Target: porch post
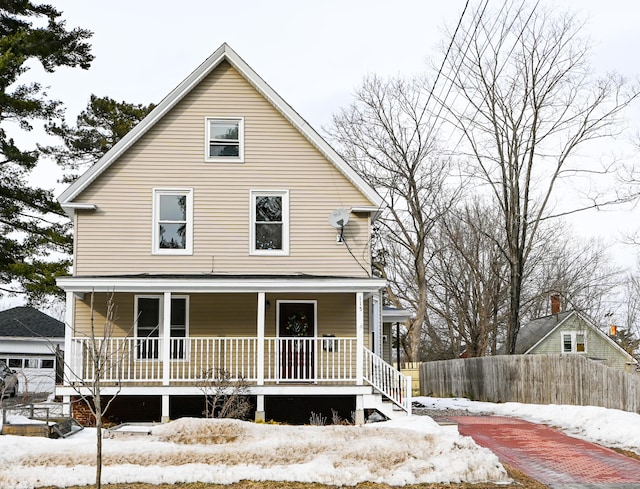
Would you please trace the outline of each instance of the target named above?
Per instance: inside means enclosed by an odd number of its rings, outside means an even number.
[[[72,339],[74,331],[75,301],[74,292],[66,292],[66,305],[64,321],[65,327],[65,334],[63,370],[63,385],[71,385],[72,381],[72,376],[77,372],[73,372],[79,367],[76,365],[72,365],[76,358],[75,351],[73,351],[73,344]],[[60,360],[57,357],[56,362]]]
[[[356,405],[354,423],[355,425],[360,426],[365,424],[364,401],[364,396],[359,394],[360,395],[356,395]]]
[[[257,385],[264,385],[264,352],[265,330],[265,292],[258,292],[257,331],[257,375]]]
[[[169,385],[170,375],[170,338],[171,310],[171,292],[164,292],[163,309],[163,316],[162,323],[160,326],[159,336],[161,343],[162,373],[162,385]]]
[[[357,292],[356,295],[356,385],[363,385],[363,371],[364,353],[363,349],[364,347],[364,315],[363,292]]]
[[[161,397],[161,422],[164,423],[168,423],[170,420],[170,411],[169,407],[170,403],[169,399],[170,399],[169,395],[164,395],[164,393]]]
[[[256,397],[256,403],[255,422],[265,422],[266,418],[265,419],[264,395],[258,394]]]

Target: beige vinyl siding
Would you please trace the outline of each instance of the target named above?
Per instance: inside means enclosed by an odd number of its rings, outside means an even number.
[[[189,337],[255,337],[257,333],[257,294],[187,294],[189,298]],[[265,337],[276,337],[276,322],[277,300],[313,300],[317,301],[317,335],[333,334],[337,337],[355,337],[355,294],[267,294],[266,299],[270,304],[265,313]],[[133,336],[135,301],[136,294],[117,293],[112,296],[115,307],[114,330],[113,337]],[[90,333],[91,301],[91,294],[86,294],[83,300],[77,298],[75,313],[76,336],[86,336]],[[98,336],[103,336],[109,294],[95,293],[93,298],[94,322]],[[364,341],[367,348],[369,341],[369,318],[365,315]]]
[[[369,220],[367,214],[353,215],[345,230],[347,242],[358,261],[351,256],[346,246],[336,243],[337,230],[329,226],[327,217],[335,208],[372,205],[364,195],[356,188],[229,64],[224,62],[81,194],[76,200],[97,205],[97,211],[77,211],[75,276],[150,273],[296,273],[349,276],[366,276],[365,269],[369,270]],[[152,254],[152,197],[154,188],[192,188],[194,207],[194,243],[192,256],[165,256]],[[249,256],[250,190],[288,190],[290,206],[290,256]],[[205,162],[205,117],[244,117],[245,137],[245,163]]]
[[[134,337],[134,295],[123,293],[108,294],[104,293],[96,293],[92,294],[88,293],[82,299],[76,298],[75,301],[74,336],[79,337],[89,337],[91,332],[91,324],[92,306],[93,308],[93,322],[95,329],[95,337],[105,337],[105,327],[107,323],[107,309],[110,300],[114,305],[112,322],[114,327],[111,337]],[[110,336],[107,331],[106,336]]]
[[[555,354],[562,353],[562,333],[584,333],[586,338],[586,351],[583,355],[591,359],[602,360],[607,366],[624,369],[625,363],[630,360],[613,345],[576,316],[573,316],[536,347],[533,353],[538,354]]]

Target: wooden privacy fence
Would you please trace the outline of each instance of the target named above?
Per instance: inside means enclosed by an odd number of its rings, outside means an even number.
[[[579,355],[504,355],[500,356],[425,362],[420,367],[420,394],[438,397],[464,397],[474,400],[492,402],[516,402],[538,404],[592,405],[640,413],[640,373],[625,373]]]

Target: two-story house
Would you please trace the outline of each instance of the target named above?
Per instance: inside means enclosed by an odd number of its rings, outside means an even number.
[[[75,231],[73,275],[57,280],[66,293],[65,382],[55,390],[68,401],[90,391],[82,386],[95,377],[88,356],[92,318],[99,331],[106,318],[109,296],[116,312],[111,333],[101,341],[113,364],[101,374],[102,395],[117,395],[121,408],[117,418],[126,421],[127,413],[142,412],[141,417],[164,420],[201,412],[203,376],[214,369],[248,382],[256,419],[278,418],[283,408],[346,405],[362,424],[367,409],[379,408],[381,393],[405,412],[410,412],[410,381],[382,360],[382,291],[386,283],[371,275],[371,225],[383,205],[380,197],[300,116],[225,43],[179,85],[148,116],[60,196],[61,204],[73,219]]]

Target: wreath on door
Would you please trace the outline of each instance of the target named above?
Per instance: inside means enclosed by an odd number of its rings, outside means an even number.
[[[298,337],[308,336],[309,328],[309,323],[305,313],[294,313],[288,317],[285,329],[289,336]]]

